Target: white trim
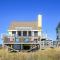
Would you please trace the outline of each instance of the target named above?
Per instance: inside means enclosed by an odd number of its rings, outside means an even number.
[[[39,31],[37,30],[31,30],[34,31]]]
[[[6,44],[40,44],[38,43],[3,43]]]
[[[16,30],[7,30],[10,31],[18,31]]]
[[[7,30],[10,31],[40,31],[38,30]]]

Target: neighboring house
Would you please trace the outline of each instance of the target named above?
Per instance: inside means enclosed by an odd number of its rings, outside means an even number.
[[[59,22],[56,28],[56,39],[57,40],[53,41],[53,46],[54,48],[59,47],[60,47],[60,22]]]
[[[60,41],[60,21],[56,29],[57,38],[55,39],[58,41]]]
[[[41,42],[41,49],[44,49],[53,47],[53,43],[52,40],[47,39],[49,40],[46,39],[42,41]]]
[[[57,34],[56,41],[56,46],[59,47],[60,47],[60,21],[58,25],[56,28],[56,36]]]

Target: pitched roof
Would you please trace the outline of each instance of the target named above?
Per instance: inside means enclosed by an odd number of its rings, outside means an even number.
[[[35,22],[23,22],[13,21],[10,25],[8,29],[9,30],[15,30],[16,27],[32,27],[32,29],[38,29],[38,25],[37,22],[33,21]]]

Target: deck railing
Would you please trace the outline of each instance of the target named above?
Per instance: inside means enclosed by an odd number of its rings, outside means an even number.
[[[31,36],[26,37],[28,36],[23,36],[19,37],[18,35],[18,37],[12,36],[5,36],[4,38],[3,36],[4,43],[39,43],[38,38],[38,36],[35,37]],[[33,39],[37,39],[37,41],[35,40]]]

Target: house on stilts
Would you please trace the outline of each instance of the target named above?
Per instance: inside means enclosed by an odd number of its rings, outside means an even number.
[[[9,47],[8,48],[8,50],[16,50],[20,51],[27,50],[25,51],[29,50],[32,51],[33,50],[37,50],[42,48],[41,45],[41,40],[46,40],[46,39],[42,37],[42,15],[38,15],[38,17],[37,21],[29,22],[31,21],[27,22],[23,22],[13,21],[10,25],[8,29],[8,35],[3,35],[3,38],[4,42],[3,42],[5,46]]]

